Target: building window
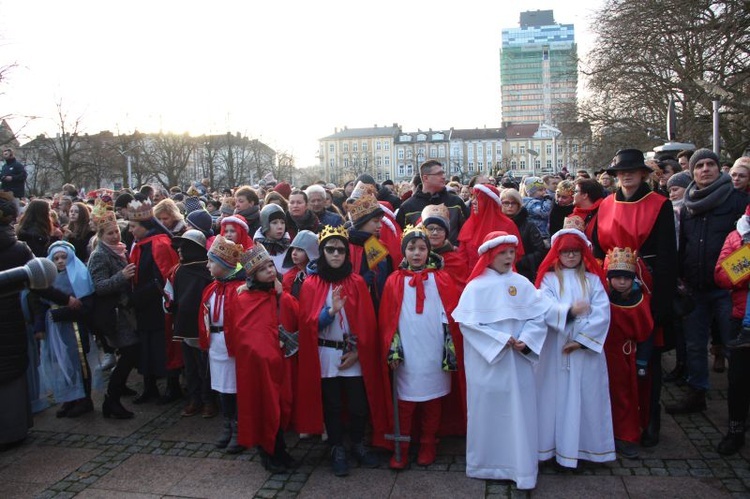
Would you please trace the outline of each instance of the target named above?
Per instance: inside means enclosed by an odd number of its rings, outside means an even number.
[[[520,165],[520,169],[525,170],[526,168],[526,161],[523,159],[521,159],[519,165]]]
[[[516,169],[517,165],[517,162],[514,160],[512,160],[511,163],[511,169]]]
[[[329,161],[329,164],[330,168],[334,168],[335,166],[335,159],[331,158]]]
[[[330,145],[329,143],[329,152],[334,153],[335,151],[335,146],[332,142]]]
[[[382,172],[379,171],[377,174],[377,179],[379,182],[383,180],[382,178],[383,176]]]
[[[348,152],[349,150],[349,145],[348,143],[344,143],[343,146],[343,152]]]
[[[358,150],[358,145],[355,141],[353,144],[352,142],[352,150],[353,152],[357,152]]]
[[[420,163],[424,161],[425,155],[425,149],[424,147],[420,147],[418,150],[418,160]]]
[[[551,155],[552,153],[552,146],[551,144],[547,144],[546,147],[546,153],[547,155]]]
[[[387,142],[384,143],[384,148],[386,151],[390,150],[390,142],[385,141]]]
[[[474,164],[473,162],[469,162],[468,165],[468,172],[470,173],[474,173]]]
[[[534,161],[534,165],[535,169],[540,169],[541,167],[541,161],[538,159],[537,159]]]
[[[563,165],[563,161],[562,159],[558,159],[557,162],[557,166],[558,170],[562,169]]]
[[[380,167],[382,163],[382,160],[380,156],[377,156],[375,159],[375,165],[378,167]]]
[[[405,174],[404,166],[403,164],[399,164],[398,167],[398,175],[399,177],[403,177]]]
[[[546,160],[546,168],[549,170],[553,169],[552,168],[552,161],[553,160],[550,159]]]
[[[433,146],[431,146],[430,149],[430,157],[433,158],[437,157],[437,147]]]
[[[404,158],[404,152],[403,148],[399,148],[398,151],[397,156],[399,160],[403,160]]]
[[[443,158],[445,157],[445,146],[442,146],[442,145],[438,147],[438,157]]]
[[[362,142],[361,150],[364,152],[367,151],[368,147],[367,149],[367,142]]]
[[[511,154],[514,155],[516,154],[516,148],[517,147],[513,146],[511,148]]]
[[[526,153],[526,149],[525,145],[520,145],[519,148],[519,153],[523,155],[524,154]]]
[[[407,152],[407,157],[408,159],[412,159],[413,157],[413,151],[412,149],[408,149]]]
[[[385,156],[384,159],[384,165],[386,166],[390,166],[390,156]]]
[[[483,171],[483,164],[485,164],[481,161],[479,161],[477,165],[478,165],[478,171],[481,172]]]
[[[483,155],[484,149],[483,151],[483,146],[482,144],[478,144],[477,147],[477,156],[481,157]]]
[[[386,181],[387,180],[391,179],[390,178],[390,171],[386,171],[385,174]]]
[[[562,154],[563,150],[563,148],[562,144],[558,144],[557,147],[557,154]]]
[[[572,147],[572,152],[574,153],[578,153],[579,149],[579,148],[578,144],[573,144]]]
[[[376,141],[376,150],[381,150],[381,141],[377,140],[379,141]]]
[[[411,164],[407,164],[406,168],[406,172],[409,177],[413,176],[413,165]]]
[[[349,166],[349,161],[346,157],[343,161],[344,168],[348,168]]]

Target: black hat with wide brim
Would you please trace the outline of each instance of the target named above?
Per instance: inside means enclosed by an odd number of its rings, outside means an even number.
[[[625,149],[617,152],[610,167],[606,171],[607,173],[616,175],[618,172],[627,171],[639,170],[641,169],[649,172],[653,171],[645,164],[645,160],[643,152],[637,149]]]

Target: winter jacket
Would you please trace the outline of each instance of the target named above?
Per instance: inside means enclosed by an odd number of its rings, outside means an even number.
[[[415,225],[417,220],[421,217],[422,210],[428,205],[434,205],[443,204],[448,208],[450,217],[450,230],[448,238],[453,245],[457,245],[458,239],[458,235],[463,224],[468,218],[470,214],[470,210],[460,197],[444,189],[437,193],[426,193],[422,191],[422,187],[420,184],[417,188],[415,193],[401,204],[396,217],[397,223],[403,228],[410,224]]]
[[[527,278],[533,283],[536,281],[537,270],[540,264],[546,255],[547,249],[541,234],[536,226],[528,220],[528,211],[524,208],[521,209],[512,219],[516,225],[520,233],[524,251],[524,254],[516,264],[517,272]]]
[[[733,285],[726,272],[721,265],[722,261],[743,245],[742,237],[738,231],[734,229],[727,237],[724,243],[714,270],[714,281],[718,287],[731,290],[732,305],[732,318],[740,320],[744,318],[750,280],[750,275]]]
[[[2,191],[11,191],[18,200],[25,196],[25,182],[27,178],[27,173],[24,165],[23,165],[14,158],[4,164],[0,173],[0,178],[2,181]],[[6,175],[13,178],[9,181],[5,180]]]

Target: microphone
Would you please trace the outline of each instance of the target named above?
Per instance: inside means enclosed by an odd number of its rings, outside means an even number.
[[[34,258],[22,266],[3,271],[0,271],[0,288],[2,295],[6,296],[22,290],[27,286],[31,289],[43,289],[47,288],[53,284],[57,275],[57,269],[55,264],[51,261],[45,258]]]

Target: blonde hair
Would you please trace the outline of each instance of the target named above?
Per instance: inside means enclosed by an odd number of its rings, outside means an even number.
[[[575,269],[576,275],[582,288],[584,297],[588,297],[589,293],[588,284],[585,267],[583,263],[583,258],[579,264]],[[555,263],[554,271],[560,286],[560,295],[564,295],[564,279],[562,273],[563,267],[559,259]]]
[[[184,218],[179,209],[176,203],[170,198],[166,198],[157,203],[154,207],[153,211],[154,217],[158,217],[163,214],[167,214],[173,218],[177,222],[182,222]]]
[[[523,204],[522,197],[520,193],[516,189],[512,188],[505,188],[501,190],[500,197],[501,201],[510,198],[515,201],[522,206]]]

